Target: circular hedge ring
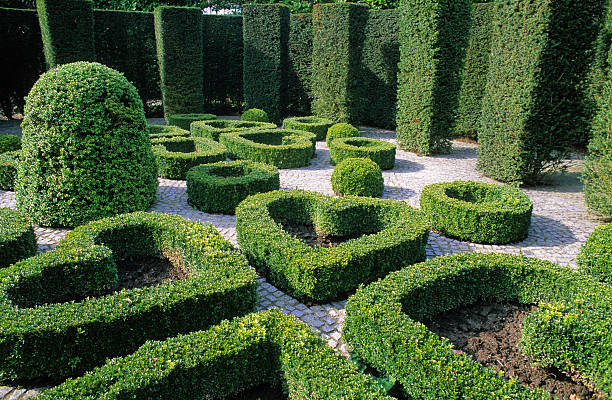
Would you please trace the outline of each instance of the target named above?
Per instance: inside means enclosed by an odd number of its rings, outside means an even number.
[[[226,133],[221,134],[219,138],[220,143],[224,144],[232,158],[245,159],[275,166],[279,168],[296,168],[309,165],[315,150],[316,136],[310,132],[284,129],[271,129],[269,130],[262,130]]]
[[[395,163],[396,145],[385,141],[361,137],[347,137],[343,138],[337,138],[329,143],[331,163],[336,164],[347,158],[369,158],[380,166],[382,170],[392,169]]]
[[[338,138],[349,137],[360,137],[360,133],[358,129],[352,125],[347,123],[336,123],[329,128],[326,135],[326,143],[329,149],[331,141]]]
[[[216,115],[204,113],[194,113],[190,114],[175,114],[168,117],[168,125],[176,126],[184,130],[189,131],[191,123],[195,121],[210,120],[214,120],[217,118]]]
[[[206,137],[218,141],[221,133],[265,129],[276,129],[276,125],[272,123],[252,121],[224,120],[215,120],[211,121],[196,121],[191,124],[191,135],[195,137]]]
[[[370,159],[362,158],[347,158],[338,164],[334,169],[331,178],[332,188],[335,193],[339,195],[349,195],[375,197],[380,197],[384,190],[384,181],[380,167]]]
[[[17,174],[17,166],[20,156],[20,150],[15,151],[11,151],[0,154],[0,190],[14,191],[15,185],[15,181]]]
[[[254,194],[280,189],[279,171],[276,167],[247,160],[238,160],[236,161],[224,161],[216,163],[196,166],[189,170],[186,177],[187,192],[189,200],[194,207],[204,212],[215,213],[234,214],[236,206],[247,197]]]
[[[421,209],[429,218],[432,228],[452,237],[477,243],[492,244],[502,244],[520,241],[527,237],[530,224],[533,205],[529,198],[516,189],[511,187],[471,181],[456,181],[432,184],[425,187],[420,198]]]
[[[585,243],[582,247],[577,260],[578,264],[583,272],[590,274],[594,276],[601,281],[612,284],[612,224],[607,224],[597,227],[594,231],[587,239]]]
[[[314,133],[317,141],[322,141],[326,139],[327,130],[335,123],[332,121],[327,119],[310,116],[305,117],[293,117],[284,119],[282,125],[282,129],[290,129],[306,131]]]
[[[19,212],[8,208],[0,208],[0,268],[4,268],[22,259],[30,257],[36,254],[37,250],[36,238],[32,226],[25,216]]]
[[[21,141],[20,137],[13,135],[0,135],[0,154],[21,149]]]
[[[190,132],[180,128],[176,126],[168,125],[148,125],[149,133],[149,137],[152,139],[156,138],[179,137],[190,137]]]
[[[221,161],[226,159],[226,150],[225,146],[211,139],[188,137],[190,138],[176,137],[162,138],[152,140],[154,153],[157,163],[159,177],[163,178],[184,180],[188,170],[197,165],[211,163]]]

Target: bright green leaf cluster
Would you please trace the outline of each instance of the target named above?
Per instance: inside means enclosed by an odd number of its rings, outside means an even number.
[[[353,137],[360,137],[359,130],[354,126],[347,123],[338,123],[331,126],[328,130],[326,134],[326,143],[329,149],[330,144],[333,140],[338,138]]]
[[[384,190],[384,182],[381,169],[376,163],[366,158],[346,158],[335,167],[331,177],[332,188],[335,193],[339,195],[348,195],[374,197],[380,197]]]
[[[581,271],[592,275],[601,281],[607,282],[612,284],[612,224],[607,224],[599,227],[589,236],[580,251],[577,261]]]

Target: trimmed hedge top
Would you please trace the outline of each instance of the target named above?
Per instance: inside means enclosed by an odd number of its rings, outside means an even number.
[[[316,140],[319,141],[325,140],[328,129],[335,123],[332,121],[324,118],[320,118],[313,116],[307,116],[305,117],[294,117],[283,119],[282,129],[290,129],[301,130],[311,132],[316,135]]]
[[[35,255],[37,251],[37,244],[35,234],[32,226],[25,216],[19,212],[8,208],[0,208],[0,268],[4,268],[22,259]]]
[[[264,110],[256,108],[251,108],[247,110],[242,114],[240,119],[243,121],[262,122],[269,122],[269,118],[267,113]]]
[[[272,123],[252,121],[220,120],[214,120],[212,121],[197,121],[192,123],[190,127],[191,135],[195,137],[206,137],[218,141],[221,133],[265,129],[276,129],[276,125]]]
[[[190,136],[190,132],[186,130],[180,128],[176,126],[168,125],[148,125],[149,133],[149,137],[152,139],[158,138],[181,137],[186,137]]]
[[[191,122],[202,121],[216,120],[216,115],[203,113],[195,113],[193,114],[174,114],[167,117],[168,121],[168,125],[176,126],[184,130],[190,131]]]
[[[597,227],[582,247],[578,256],[577,262],[583,272],[590,274],[594,276],[601,281],[612,284],[612,224],[608,224]]]
[[[0,154],[11,151],[20,150],[21,148],[21,141],[20,137],[13,135],[0,135]]]
[[[384,190],[384,182],[381,169],[376,163],[369,159],[365,158],[347,158],[340,162],[334,169],[331,178],[332,188],[335,193],[339,195],[352,195],[357,196],[380,197]]]
[[[349,137],[361,137],[358,129],[352,125],[347,123],[336,123],[329,128],[326,135],[326,143],[329,149],[331,141],[338,138]]]
[[[366,158],[370,159],[379,165],[382,170],[393,169],[395,162],[396,146],[392,143],[380,140],[362,137],[345,137],[343,138],[338,138],[330,142],[330,154],[331,162],[336,164],[347,158]]]
[[[222,161],[226,159],[226,146],[211,139],[195,137],[170,137],[168,138],[160,138],[152,140],[154,153],[158,167],[158,172],[160,177],[170,179],[185,179],[188,170],[193,167],[198,165]]]

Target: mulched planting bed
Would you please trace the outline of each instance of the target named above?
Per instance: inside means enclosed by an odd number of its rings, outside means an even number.
[[[312,225],[301,224],[286,220],[278,220],[277,222],[282,226],[283,230],[295,237],[303,241],[311,247],[319,247],[330,248],[337,247],[338,245],[351,239],[355,239],[363,236],[363,234],[359,234],[347,236],[336,236],[328,235],[316,231],[315,227]]]
[[[168,259],[149,256],[139,256],[130,257],[116,262],[118,274],[118,279],[117,283],[110,291],[110,293],[117,292],[123,289],[132,289],[146,287],[184,279],[188,277],[188,273],[181,264],[173,265]]]

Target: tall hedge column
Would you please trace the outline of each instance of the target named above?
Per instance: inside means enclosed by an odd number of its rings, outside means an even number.
[[[244,98],[247,108],[260,108],[267,112],[271,121],[278,123],[286,116],[288,101],[288,74],[289,52],[288,47],[290,24],[290,15],[288,6],[275,4],[265,5],[248,4],[243,7],[244,68],[243,66]]]
[[[312,85],[313,99],[312,108],[315,115],[340,122],[359,123],[361,111],[360,103],[361,93],[360,64],[368,12],[368,8],[363,5],[344,3],[317,5],[313,11],[313,34]]]
[[[471,12],[471,0],[402,0],[400,4],[400,59],[398,77],[397,138],[401,148],[423,155],[449,152],[454,131],[461,83],[461,73],[469,36]]]
[[[202,13],[200,9],[188,7],[171,7],[163,6],[155,8],[155,31],[157,43],[157,50],[165,118],[175,114],[190,113],[204,113],[203,82],[203,42]]]

